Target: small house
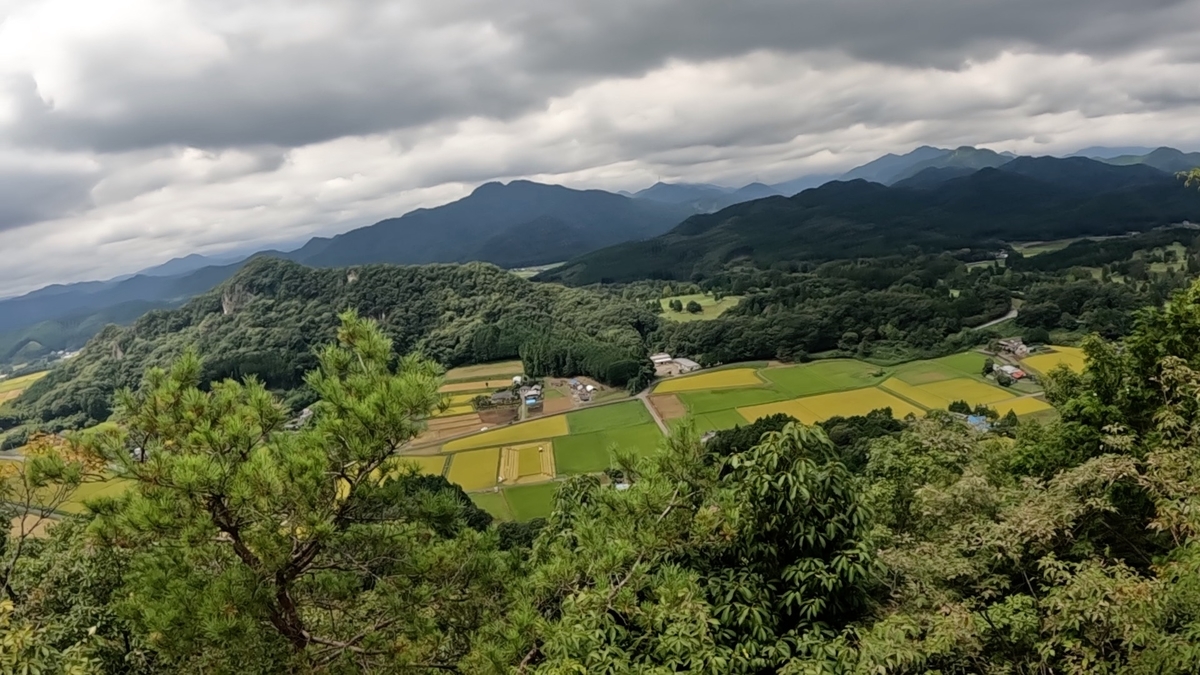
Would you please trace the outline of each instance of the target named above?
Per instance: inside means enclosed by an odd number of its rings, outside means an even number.
[[[672,360],[677,364],[680,373],[689,373],[701,369],[700,364],[691,359],[683,358],[677,358]]]
[[[999,340],[999,345],[1001,349],[1021,358],[1029,355],[1029,348],[1024,343],[1022,338],[1007,338]]]
[[[659,353],[649,356],[655,366],[664,365],[671,362],[673,360],[670,354],[666,353]]]

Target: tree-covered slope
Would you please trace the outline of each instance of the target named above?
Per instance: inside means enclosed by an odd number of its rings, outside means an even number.
[[[1095,162],[1042,158],[1020,162],[1014,170],[988,168],[920,190],[888,187],[863,181],[835,182],[788,198],[776,197],[736,205],[713,214],[693,216],[666,234],[646,241],[631,242],[585,255],[543,275],[543,279],[578,285],[644,279],[686,280],[697,274],[708,275],[734,259],[745,258],[762,267],[781,261],[818,261],[893,254],[900,251],[935,252],[968,249],[995,249],[1007,241],[1041,240],[1092,235],[1122,234],[1200,218],[1200,194],[1180,189],[1179,180],[1165,173],[1156,178],[1146,166],[1110,167]],[[1116,189],[1084,189],[1091,180]]]
[[[255,374],[274,390],[291,391],[301,386],[303,373],[315,367],[315,347],[335,339],[338,313],[351,309],[379,323],[401,353],[417,350],[447,366],[519,357],[522,346],[555,335],[585,335],[631,354],[643,354],[641,336],[655,328],[659,319],[642,306],[596,292],[533,283],[488,264],[408,266],[375,265],[352,269],[317,269],[266,257],[255,259],[222,285],[175,310],[150,312],[128,327],[109,326],[96,336],[78,356],[60,366],[17,400],[9,425],[26,419],[56,427],[78,426],[106,418],[114,390],[136,384],[147,367],[165,364],[193,346],[205,361],[204,381]]]

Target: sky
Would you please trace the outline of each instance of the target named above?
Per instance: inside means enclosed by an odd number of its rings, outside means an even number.
[[[1090,145],[1200,146],[1200,0],[377,0],[0,0],[0,297],[60,282],[113,277],[190,253],[214,254],[294,243],[461,198],[482,182],[525,178],[577,187],[636,190],[660,180],[740,184],[843,171],[887,152],[905,152],[919,145],[972,145],[1029,154],[1060,154]]]

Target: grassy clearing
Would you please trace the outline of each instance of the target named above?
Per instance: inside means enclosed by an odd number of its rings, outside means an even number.
[[[544,439],[567,435],[569,431],[566,415],[557,415],[526,422],[506,426],[463,438],[453,440],[443,446],[443,451],[455,451],[476,448],[494,447],[519,444]]]
[[[503,490],[514,519],[518,521],[527,521],[536,518],[546,518],[552,513],[554,496],[560,484],[552,482],[537,485],[513,487]]]
[[[851,359],[830,359],[801,365],[779,368],[770,368],[762,371],[762,375],[782,391],[793,397],[799,397],[860,388],[877,384],[885,378],[876,374],[881,370],[878,366]]]
[[[615,428],[631,426],[654,422],[645,406],[640,400],[632,400],[626,402],[585,409],[568,413],[566,417],[571,435],[582,434]]]
[[[1045,241],[1012,243],[1012,248],[1026,257],[1030,257],[1063,249],[1082,238],[1072,238],[1066,239]]]
[[[486,449],[457,453],[451,456],[447,479],[451,482],[459,484],[466,491],[482,490],[496,486],[499,472],[500,448],[488,448]]]
[[[559,399],[567,397],[562,391],[555,389],[546,389],[544,392],[544,400],[552,400]]]
[[[471,380],[482,380],[508,378],[511,384],[511,377],[523,374],[523,364],[520,360],[509,361],[460,367],[451,369],[446,372],[445,379],[449,382],[455,382]]]
[[[1021,363],[1036,372],[1044,375],[1059,365],[1064,364],[1076,372],[1082,372],[1085,364],[1085,357],[1082,349],[1071,347],[1055,346],[1051,353],[1039,354],[1025,358]]]
[[[726,388],[760,386],[764,383],[752,368],[739,368],[708,372],[676,378],[669,379],[661,383],[655,388],[655,392],[660,394]]]
[[[738,304],[742,298],[741,296],[727,296],[718,301],[713,299],[712,295],[697,294],[672,297],[659,300],[663,311],[662,316],[669,320],[684,322],[714,319]],[[671,310],[670,302],[674,300],[679,300],[685,308],[692,301],[697,302],[702,308],[701,312],[693,314],[686,311],[678,312]]]
[[[748,423],[763,417],[779,413],[790,414],[806,424],[814,424],[829,417],[863,415],[875,409],[890,408],[895,417],[902,418],[911,413],[918,416],[923,416],[925,411],[879,388],[870,387],[862,389],[824,394],[764,405],[741,408],[737,410]]]
[[[610,449],[614,448],[640,455],[647,455],[657,450],[663,437],[656,424],[649,423],[640,425],[566,436],[554,440],[555,463],[559,475],[590,473],[602,471],[612,465]]]
[[[470,496],[473,502],[480,508],[488,512],[496,519],[506,521],[510,521],[514,519],[512,512],[502,491],[494,491],[492,492],[484,492],[471,494]]]

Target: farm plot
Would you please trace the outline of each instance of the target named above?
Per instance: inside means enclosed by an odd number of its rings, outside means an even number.
[[[500,475],[502,484],[507,485],[547,481],[554,478],[556,472],[553,445],[548,440],[543,442],[500,448]]]
[[[1033,397],[1022,397],[999,402],[991,406],[997,410],[1002,417],[1011,411],[1018,416],[1040,413],[1046,411],[1052,410],[1053,406],[1043,400]]]
[[[452,382],[471,380],[480,380],[508,378],[511,384],[511,377],[524,374],[523,364],[520,360],[509,361],[460,367],[451,369],[445,373],[445,380]]]
[[[1061,364],[1065,364],[1069,368],[1077,373],[1083,371],[1085,363],[1085,357],[1082,349],[1071,347],[1055,346],[1051,353],[1039,354],[1025,358],[1022,363],[1031,369],[1041,374],[1045,374]]]
[[[879,367],[852,359],[834,359],[793,366],[764,369],[761,375],[792,398],[861,388],[877,384],[883,379]]]
[[[661,394],[738,387],[762,386],[763,382],[752,368],[735,368],[714,371],[670,379],[659,384],[655,389],[655,393]]]
[[[1013,398],[1011,392],[968,378],[959,378],[918,385],[910,385],[897,378],[892,378],[885,382],[882,387],[900,396],[929,409],[946,409],[954,401],[962,400],[973,406],[981,404],[990,405]]]
[[[450,441],[443,446],[443,450],[448,452],[476,448],[493,448],[524,443],[566,435],[570,432],[565,414],[535,420],[502,427]]]
[[[791,415],[806,424],[814,424],[829,417],[863,415],[875,409],[890,408],[895,417],[902,418],[911,413],[920,417],[924,414],[923,410],[881,389],[870,387],[861,389],[812,396],[763,405],[739,408],[738,411],[746,422],[752,422],[760,418],[779,413]]]
[[[46,376],[49,371],[44,371],[19,377],[8,379],[0,379],[0,403],[17,398],[27,388],[35,382]]]
[[[788,395],[775,389],[762,387],[758,388],[736,389],[699,392],[686,392],[679,394],[679,398],[685,405],[690,413],[694,415],[720,411],[780,401],[790,398]]]
[[[508,488],[503,491],[514,519],[518,521],[527,521],[536,518],[545,518],[551,514],[555,495],[559,486],[556,482]]]
[[[415,466],[418,471],[423,474],[434,475],[442,475],[444,471],[447,458],[443,455],[408,455],[398,457],[397,468]]]
[[[679,396],[670,394],[664,395],[656,395],[648,397],[648,402],[652,405],[662,419],[667,420],[672,420],[682,418],[687,416],[687,409],[681,400]]]
[[[656,451],[663,436],[655,423],[649,423],[555,438],[553,443],[556,469],[560,475],[593,473],[605,470],[612,465],[612,456],[610,450],[614,448],[639,455],[646,455]]]
[[[909,385],[919,385],[966,377],[982,377],[982,369],[986,356],[975,352],[966,352],[945,357],[908,363],[897,367],[894,374],[896,378]]]
[[[470,499],[480,508],[486,511],[498,520],[507,521],[513,520],[513,514],[502,491],[490,491],[470,494]]]
[[[450,459],[450,466],[447,476],[448,480],[461,486],[466,491],[483,490],[497,485],[499,476],[500,449],[494,447],[480,450],[475,450],[453,454]]]
[[[632,400],[625,402],[590,408],[568,413],[566,417],[571,434],[581,434],[654,422],[652,418],[641,401]]]

